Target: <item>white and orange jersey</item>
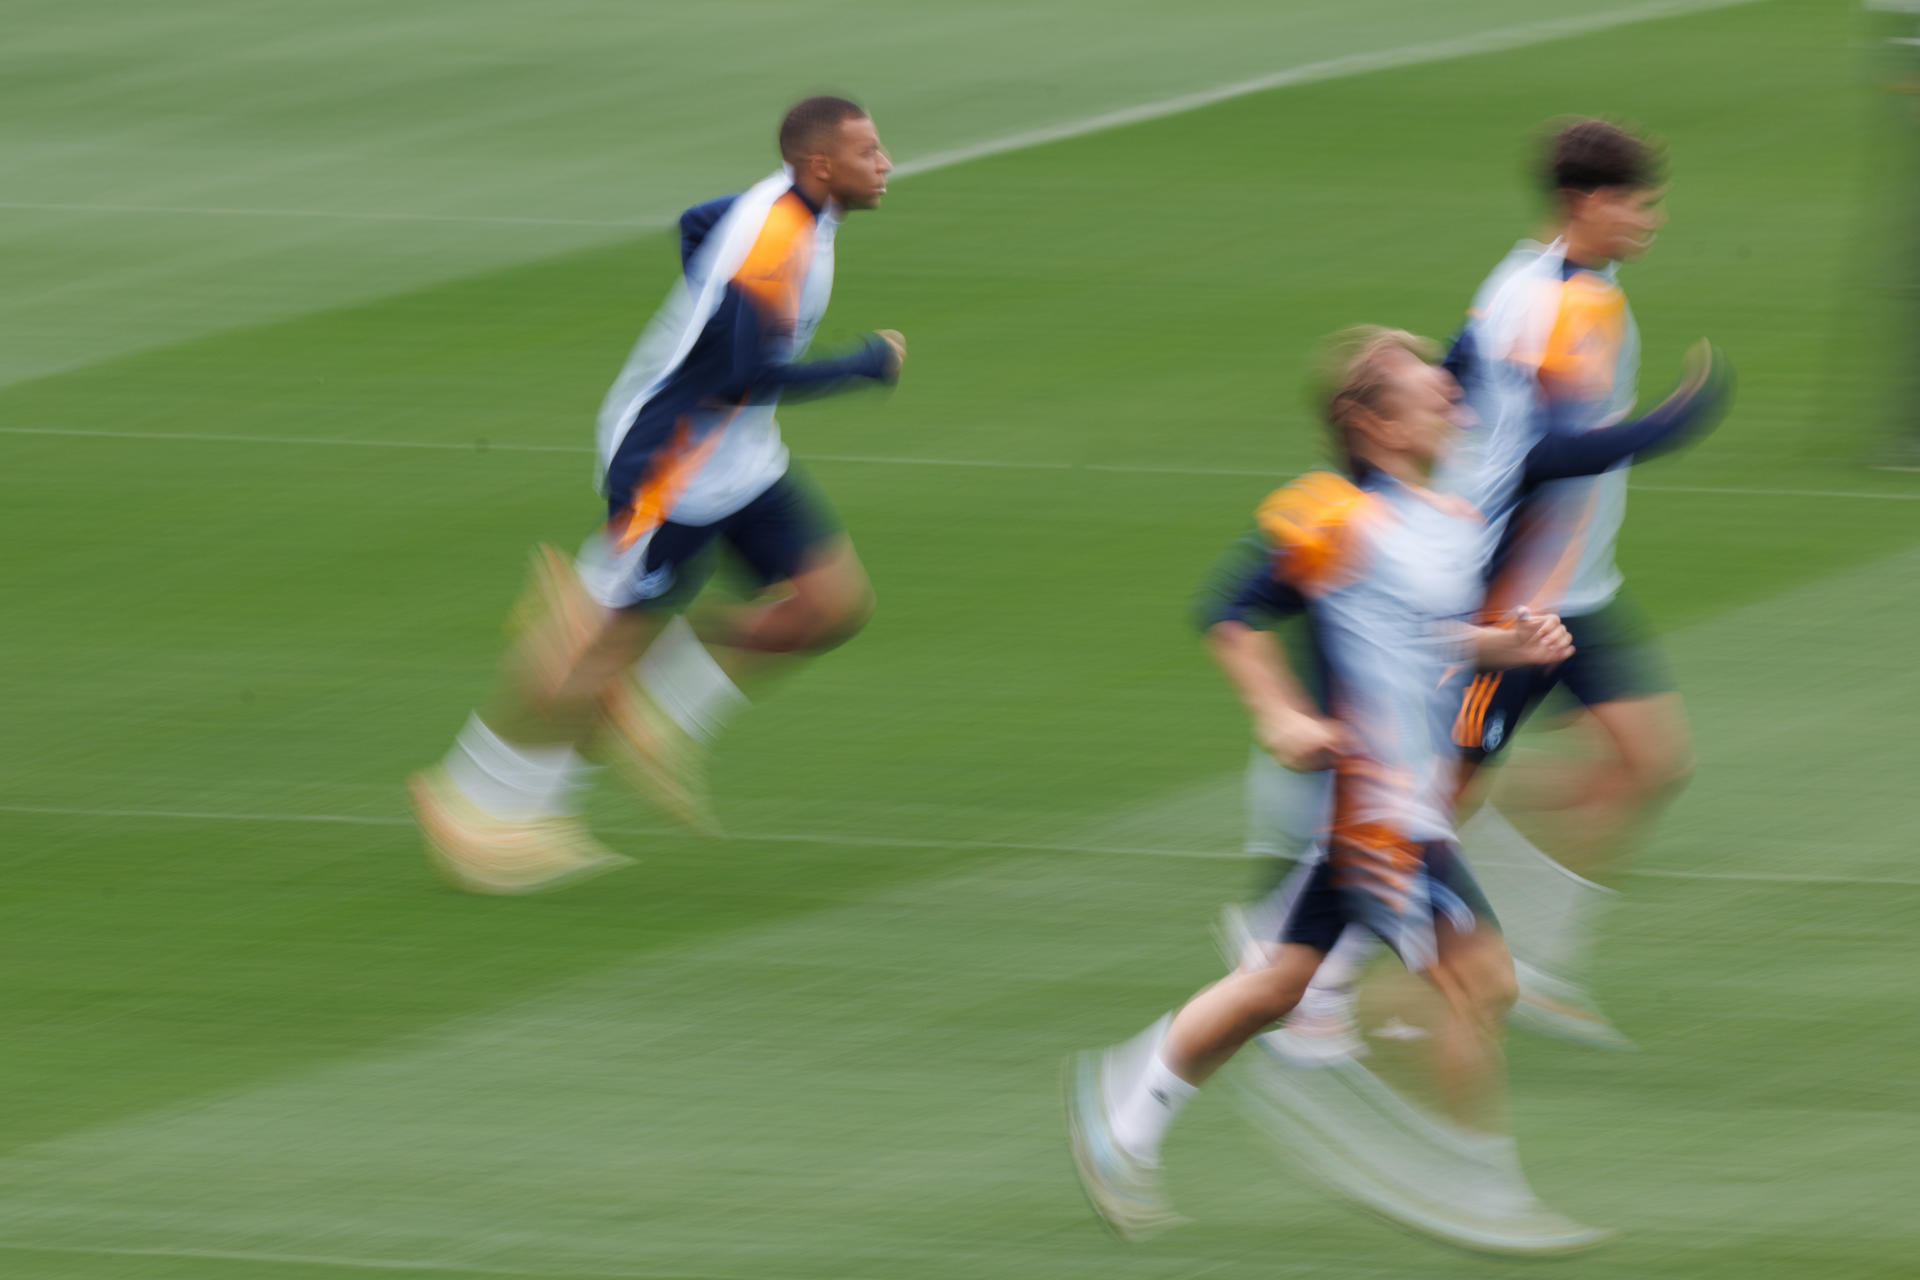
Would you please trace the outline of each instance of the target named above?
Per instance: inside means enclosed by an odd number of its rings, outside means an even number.
[[[1564,241],[1547,244],[1525,241],[1504,259],[1477,292],[1468,320],[1447,359],[1477,423],[1465,433],[1442,471],[1442,487],[1465,496],[1487,515],[1482,556],[1500,569],[1488,591],[1487,609],[1495,613],[1519,606],[1578,617],[1608,604],[1622,585],[1614,550],[1626,503],[1626,463],[1597,476],[1551,481],[1529,491],[1522,481],[1527,455],[1549,430],[1591,430],[1624,419],[1635,403],[1639,356],[1639,335],[1612,265],[1596,271],[1568,261]]]
[[[800,364],[829,302],[834,272],[834,238],[842,216],[836,207],[814,208],[794,189],[791,175],[782,169],[741,194],[691,209],[683,217],[683,274],[641,336],[602,403],[598,420],[599,485],[628,534],[637,538],[663,520],[702,525],[732,514],[783,475],[789,459],[775,419],[781,385],[854,373],[876,376],[880,365],[870,350],[846,361]]]
[[[1357,483],[1326,472],[1313,472],[1274,492],[1258,509],[1258,522],[1272,550],[1271,577],[1304,599],[1325,683],[1328,711],[1354,735],[1357,750],[1337,767],[1332,839],[1389,855],[1452,836],[1453,754],[1447,737],[1452,711],[1440,688],[1451,669],[1470,660],[1464,625],[1482,597],[1478,546],[1484,523],[1469,503],[1433,491],[1412,487],[1375,471]]]

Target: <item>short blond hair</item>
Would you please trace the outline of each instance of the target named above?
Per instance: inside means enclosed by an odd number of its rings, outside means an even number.
[[[1392,351],[1403,351],[1429,364],[1437,358],[1439,348],[1433,341],[1405,330],[1376,325],[1357,325],[1342,330],[1323,340],[1316,350],[1313,365],[1313,401],[1317,411],[1328,425],[1338,430],[1346,426],[1353,407],[1373,408],[1385,383],[1381,358]]]
[[[1438,346],[1433,341],[1405,330],[1376,325],[1357,325],[1338,331],[1322,341],[1316,349],[1312,365],[1311,398],[1314,409],[1330,430],[1336,455],[1347,473],[1357,475],[1361,470],[1348,437],[1351,413],[1357,408],[1374,408],[1386,381],[1381,358],[1392,351],[1402,351],[1430,364],[1438,358]]]

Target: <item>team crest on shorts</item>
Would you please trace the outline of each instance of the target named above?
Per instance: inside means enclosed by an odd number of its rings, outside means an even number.
[[[1503,716],[1495,715],[1488,723],[1483,733],[1482,748],[1489,752],[1496,751],[1499,747],[1504,738],[1505,727]]]
[[[674,568],[671,564],[665,564],[643,574],[634,584],[633,595],[639,600],[650,600],[665,594],[672,585],[675,577]]]

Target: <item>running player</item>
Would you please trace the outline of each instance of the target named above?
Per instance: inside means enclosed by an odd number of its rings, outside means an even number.
[[[1579,119],[1562,124],[1549,138],[1540,173],[1555,214],[1547,243],[1522,242],[1483,284],[1447,361],[1484,428],[1463,491],[1503,525],[1491,550],[1488,617],[1522,606],[1563,616],[1577,652],[1560,666],[1461,677],[1453,737],[1463,756],[1463,795],[1483,763],[1506,747],[1522,720],[1556,687],[1578,704],[1599,753],[1590,766],[1552,786],[1565,797],[1556,861],[1549,859],[1488,803],[1461,830],[1470,852],[1510,867],[1518,919],[1510,921],[1522,996],[1515,1016],[1527,1025],[1596,1046],[1630,1047],[1589,996],[1586,972],[1595,915],[1610,895],[1591,883],[1691,776],[1692,755],[1686,718],[1671,675],[1615,564],[1615,544],[1626,506],[1627,467],[1527,488],[1513,482],[1513,461],[1546,434],[1586,432],[1626,416],[1636,399],[1639,337],[1616,268],[1644,256],[1664,222],[1662,158],[1649,143],[1607,120]],[[1549,807],[1536,785],[1530,807]]]
[[[587,743],[601,728],[616,759],[671,812],[698,821],[697,746],[743,698],[733,677],[773,655],[818,652],[855,635],[871,610],[871,591],[859,561],[822,500],[792,474],[774,415],[780,400],[896,380],[904,359],[904,340],[891,330],[870,334],[852,350],[826,359],[804,359],[832,288],[835,233],[848,211],[879,206],[892,165],[867,112],[843,98],[814,97],[794,105],[778,130],[783,167],[742,194],[690,208],[681,218],[683,275],[639,340],[599,412],[597,465],[608,516],[573,566],[543,547],[501,698],[468,721],[442,766],[412,780],[416,811],[434,861],[457,886],[479,892],[529,892],[621,862],[590,838],[573,812]],[[741,609],[715,610],[691,626],[681,613],[703,583],[716,544],[732,554],[763,593]]]
[[[1267,964],[1244,964],[1127,1046],[1075,1060],[1069,1082],[1069,1129],[1080,1177],[1096,1210],[1123,1238],[1139,1238],[1175,1221],[1157,1185],[1161,1141],[1184,1101],[1250,1038],[1291,1011],[1349,923],[1364,926],[1437,987],[1447,1008],[1435,1058],[1441,1095],[1450,1103],[1458,1167],[1425,1203],[1381,1202],[1378,1207],[1460,1243],[1509,1251],[1564,1250],[1595,1242],[1602,1235],[1543,1210],[1530,1194],[1500,1120],[1499,1026],[1512,994],[1512,968],[1493,917],[1453,843],[1451,819],[1456,779],[1443,677],[1456,664],[1494,670],[1564,661],[1572,650],[1556,618],[1519,612],[1502,626],[1469,626],[1482,598],[1479,547],[1486,523],[1472,505],[1429,488],[1429,474],[1452,437],[1457,386],[1411,334],[1368,327],[1338,336],[1323,358],[1324,408],[1348,474],[1314,473],[1274,493],[1259,511],[1273,553],[1208,632],[1209,647],[1252,713],[1256,740],[1290,770],[1333,770],[1333,814],[1322,858],[1290,900]],[[1649,417],[1573,438],[1545,439],[1517,462],[1529,483],[1596,470],[1683,433],[1717,403],[1710,359],[1677,395]],[[1329,713],[1323,715],[1270,640],[1243,620],[1255,610],[1270,616],[1304,609],[1313,627]]]

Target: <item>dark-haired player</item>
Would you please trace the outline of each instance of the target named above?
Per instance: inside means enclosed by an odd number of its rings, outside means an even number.
[[[1627,503],[1627,464],[1603,473],[1530,487],[1515,480],[1514,461],[1543,436],[1580,436],[1623,418],[1634,406],[1640,353],[1638,334],[1616,271],[1646,253],[1665,221],[1663,157],[1654,145],[1612,122],[1588,118],[1562,122],[1547,137],[1538,174],[1554,210],[1548,243],[1520,245],[1483,284],[1448,361],[1483,427],[1468,459],[1477,479],[1465,492],[1506,523],[1492,556],[1485,615],[1492,619],[1520,607],[1562,615],[1574,639],[1576,654],[1559,666],[1462,677],[1453,737],[1464,758],[1464,789],[1482,764],[1508,744],[1521,720],[1557,687],[1577,703],[1600,751],[1577,775],[1557,780],[1562,829],[1551,861],[1488,803],[1461,830],[1470,853],[1488,863],[1515,863],[1510,924],[1522,992],[1515,1016],[1528,1025],[1596,1046],[1627,1046],[1588,993],[1586,971],[1596,912],[1610,895],[1587,880],[1688,780],[1693,763],[1687,723],[1671,675],[1615,564],[1615,544]]]
[[[483,893],[540,889],[618,861],[590,838],[572,813],[583,765],[579,751],[601,725],[614,754],[665,807],[686,819],[701,817],[697,756],[728,713],[744,701],[732,675],[766,657],[820,651],[855,635],[871,611],[871,591],[859,560],[822,500],[792,474],[774,413],[782,400],[896,379],[904,358],[904,340],[891,330],[870,334],[849,352],[808,360],[808,346],[829,302],[837,229],[848,211],[879,206],[892,165],[868,113],[847,99],[815,96],[793,106],[778,130],[782,168],[743,193],[690,208],[680,219],[683,274],[639,340],[600,408],[597,469],[608,516],[573,566],[543,547],[502,697],[469,720],[442,766],[413,779],[415,808],[434,860],[456,885]],[[681,614],[705,579],[715,549],[729,553],[763,591],[743,607],[704,615],[695,630]]]

